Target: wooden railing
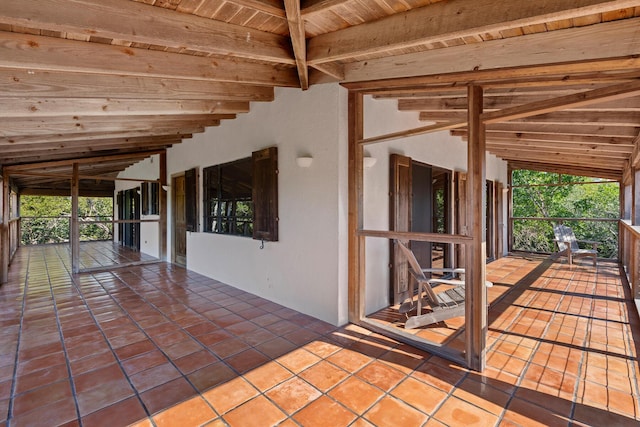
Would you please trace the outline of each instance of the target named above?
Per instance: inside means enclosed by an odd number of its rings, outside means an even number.
[[[620,231],[619,235],[620,259],[625,269],[629,283],[631,287],[632,295],[636,302],[636,306],[640,306],[640,226],[632,226],[630,220],[620,220]]]
[[[20,244],[20,234],[21,218],[14,218],[9,221],[9,261],[11,261]]]

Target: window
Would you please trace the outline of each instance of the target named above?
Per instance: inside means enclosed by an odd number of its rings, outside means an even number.
[[[141,191],[142,199],[142,215],[159,215],[159,191],[160,185],[156,182],[143,182]]]
[[[204,231],[214,233],[236,235],[271,241],[277,241],[277,150],[274,146],[254,153],[251,157],[224,164],[208,167],[203,170],[204,204]]]

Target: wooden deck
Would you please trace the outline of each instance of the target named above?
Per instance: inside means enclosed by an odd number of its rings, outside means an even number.
[[[638,395],[640,324],[617,264],[601,262],[597,268],[584,264],[573,266],[540,258],[508,257],[488,265],[489,279],[497,284],[490,291],[489,347],[488,368],[483,375],[353,325],[338,328],[214,280],[165,263],[144,265],[92,274],[69,275],[68,249],[64,246],[50,245],[20,248],[11,267],[9,284],[0,287],[0,425],[164,426],[171,425],[249,426],[254,425],[321,426],[522,425],[639,425]],[[83,244],[83,253],[114,259],[112,244]],[[436,336],[442,326],[421,331]]]

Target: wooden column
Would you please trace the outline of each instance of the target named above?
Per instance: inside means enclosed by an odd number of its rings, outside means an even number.
[[[513,200],[512,185],[513,181],[512,176],[513,171],[509,165],[508,169],[507,180],[507,216],[506,220],[507,224],[507,251],[512,253],[513,249],[513,224],[512,220],[513,216]]]
[[[4,283],[8,282],[8,275],[10,252],[9,232],[10,206],[9,200],[10,196],[9,175],[5,170],[2,177],[2,222],[0,225],[0,271],[1,269],[0,283]]]
[[[631,187],[631,225],[640,225],[640,169],[631,168],[631,178],[632,182]]]
[[[504,251],[504,198],[504,186],[502,182],[496,182],[496,202],[495,206],[497,227],[496,228],[497,236],[496,255],[496,259],[502,258]]]
[[[365,237],[356,235],[363,227],[363,148],[359,141],[363,139],[364,128],[363,123],[363,94],[351,91],[348,96],[348,189],[349,197],[348,226],[348,316],[350,322],[357,323],[364,317],[365,287]]]
[[[159,179],[160,183],[159,200],[159,259],[166,261],[167,259],[167,192],[165,189],[167,185],[167,167],[166,150],[159,154]]]
[[[80,263],[79,259],[80,255],[80,247],[79,224],[78,218],[79,196],[79,167],[78,163],[74,163],[73,168],[71,184],[71,202],[72,200],[71,213],[70,242],[71,246],[71,256],[72,272],[75,274],[79,272],[80,267]]]
[[[473,240],[466,245],[466,280],[465,329],[466,359],[469,368],[478,371],[483,371],[486,365],[487,304],[487,296],[485,283],[486,277],[486,236],[483,223],[486,219],[484,209],[486,192],[485,187],[486,164],[485,141],[485,127],[480,118],[483,106],[483,92],[481,87],[470,86],[468,90],[468,166],[467,223],[470,236]]]

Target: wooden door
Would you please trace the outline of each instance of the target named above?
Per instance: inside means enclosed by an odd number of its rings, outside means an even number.
[[[410,192],[411,204],[410,231],[429,233],[434,232],[434,199],[432,181],[433,177],[432,168],[424,164],[412,162],[412,176]],[[433,263],[433,246],[432,242],[416,241],[411,242],[411,249],[416,257],[422,268],[431,268]]]
[[[390,160],[390,231],[411,231],[412,196],[412,163],[411,158],[396,154],[392,154]],[[409,292],[409,277],[407,263],[405,258],[391,241],[391,271],[390,302],[394,305],[402,303],[406,298],[410,297]],[[402,241],[403,243],[408,244],[408,241]]]
[[[173,178],[172,183],[173,196],[172,201],[173,222],[172,226],[173,234],[173,263],[186,267],[187,258],[186,237],[187,228],[186,213],[186,203],[185,176],[181,175]]]

